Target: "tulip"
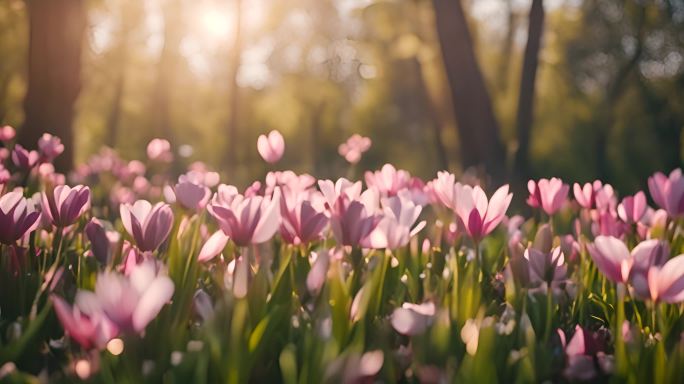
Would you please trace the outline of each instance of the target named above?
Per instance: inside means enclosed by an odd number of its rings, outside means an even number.
[[[661,267],[654,266],[649,269],[648,276],[648,283],[651,299],[655,302],[664,302],[672,304],[680,303],[684,301],[684,255],[679,255],[669,260]]]
[[[567,266],[565,263],[565,259],[560,247],[556,247],[549,252],[544,252],[531,247],[525,250],[524,256],[529,264],[529,270],[530,282],[534,285],[545,283],[549,286],[556,282],[565,280],[567,272]]]
[[[147,151],[147,155],[150,160],[164,162],[169,162],[172,160],[173,156],[171,152],[171,146],[168,140],[156,138],[149,142],[146,151]]]
[[[102,310],[113,323],[121,330],[141,333],[150,321],[154,319],[162,308],[172,297],[174,290],[174,285],[171,279],[157,270],[156,263],[152,260],[148,260],[134,267],[129,276],[125,276],[114,272],[107,272],[99,274],[96,282],[94,295],[101,306]]]
[[[259,153],[266,162],[273,164],[279,161],[283,155],[285,148],[285,144],[283,136],[277,130],[272,130],[267,136],[262,134],[258,137],[257,148]]]
[[[391,323],[393,328],[398,332],[404,335],[413,336],[423,333],[431,323],[436,311],[435,304],[432,302],[427,302],[422,304],[405,303],[399,308],[395,309],[391,316]]]
[[[569,190],[569,186],[563,183],[561,179],[555,178],[549,179],[541,179],[537,182],[531,179],[528,183],[528,189],[530,193],[527,202],[532,208],[541,207],[547,215],[552,215],[558,211],[566,201]]]
[[[15,129],[12,127],[8,125],[3,125],[5,126],[0,127],[0,141],[5,142],[7,142],[11,140],[15,137],[16,133]]]
[[[617,211],[620,219],[629,224],[632,224],[640,221],[646,212],[647,207],[646,197],[644,192],[640,191],[633,196],[628,196],[624,198]]]
[[[307,276],[306,281],[307,290],[313,295],[317,295],[321,290],[326,280],[327,275],[330,262],[331,254],[333,250],[328,251],[323,251],[312,253],[312,256],[316,256],[311,268]]]
[[[61,139],[48,133],[44,133],[38,140],[38,147],[41,160],[45,162],[51,162],[64,151],[64,146],[61,142]]]
[[[113,249],[119,241],[120,236],[118,232],[106,230],[102,222],[96,218],[92,218],[85,227],[85,234],[91,244],[90,252],[100,263],[104,265],[108,263],[111,257]]]
[[[34,151],[29,151],[24,148],[19,144],[16,144],[13,149],[11,155],[13,163],[19,168],[23,170],[28,170],[34,167],[38,163],[39,157],[38,152]]]
[[[599,270],[610,280],[617,283],[624,283],[628,281],[629,275],[633,262],[629,251],[623,241],[612,236],[598,236],[594,241],[593,245],[588,245],[588,249],[591,257]]]
[[[132,205],[127,203],[120,205],[120,213],[123,225],[126,230],[133,238],[139,249],[144,252],[150,252],[156,250],[167,238],[172,228],[174,218],[172,210],[168,204],[160,202],[154,205],[144,200],[138,200]]]
[[[378,218],[375,214],[377,208],[378,193],[376,189],[369,189],[359,194],[361,187],[360,183],[352,183],[345,179],[340,179],[334,184],[329,180],[319,180],[319,186],[324,196],[330,215],[330,223],[333,234],[339,245],[357,246],[361,244],[376,226],[378,222]]]
[[[103,349],[109,340],[115,337],[119,332],[118,328],[103,312],[97,298],[92,292],[84,291],[79,291],[76,296],[73,308],[61,298],[55,295],[51,296],[56,314],[66,333],[85,349],[89,349],[94,348]]]
[[[198,260],[201,262],[205,262],[210,260],[221,253],[225,247],[229,239],[229,238],[221,229],[212,234],[202,247],[198,256]]]
[[[403,195],[388,198],[384,202],[384,215],[380,220],[377,225],[369,235],[366,242],[369,247],[378,249],[385,248],[393,250],[407,245],[409,240],[425,227],[426,223],[424,220],[413,228],[412,227],[420,214],[423,207],[415,204]]]
[[[456,203],[454,210],[462,222],[468,233],[476,242],[493,231],[503,219],[512,199],[512,194],[508,194],[509,186],[506,185],[498,189],[492,196],[491,200],[488,200],[484,191],[478,186],[473,187],[456,183],[454,192]]]
[[[445,171],[438,172],[437,178],[429,182],[426,187],[433,203],[440,203],[445,207],[453,210],[456,206],[455,193],[455,175],[452,174]]]
[[[218,223],[221,229],[237,246],[244,246],[266,242],[271,238],[279,228],[280,220],[279,210],[280,198],[280,189],[276,189],[271,199],[260,196],[247,197],[233,192],[234,188],[227,187],[223,188],[219,187],[219,193],[214,197],[214,201],[206,207]]]
[[[566,362],[566,367],[563,373],[566,378],[570,380],[579,380],[583,381],[592,380],[599,373],[596,366],[597,361],[599,369],[605,373],[610,373],[612,356],[606,355],[604,351],[606,350],[604,337],[598,333],[586,331],[578,325],[575,328],[575,332],[572,338],[565,348]]]
[[[328,219],[325,213],[318,211],[313,207],[311,202],[300,197],[290,195],[280,199],[280,212],[282,219],[280,229],[281,236],[286,243],[296,245],[309,243],[320,238],[323,231],[328,223]]]
[[[188,181],[184,181],[177,184],[174,189],[176,200],[178,202],[184,207],[193,211],[198,212],[204,209],[211,196],[210,190],[204,185]]]
[[[338,148],[338,152],[345,160],[351,164],[355,164],[359,162],[361,158],[363,153],[370,149],[372,142],[369,138],[354,134],[344,143],[340,144]]]
[[[581,207],[588,209],[592,209],[595,203],[596,192],[602,188],[602,184],[598,179],[592,183],[585,183],[584,185],[580,185],[576,182],[573,186],[574,197]]]
[[[666,210],[671,217],[680,217],[684,212],[684,178],[681,169],[675,169],[667,176],[660,172],[658,172],[648,179],[648,185],[651,196],[657,205]]]
[[[668,259],[670,255],[670,249],[667,242],[654,239],[643,241],[636,246],[631,253],[633,260],[629,275],[631,284],[637,297],[645,298],[650,298],[650,293],[648,283],[648,274],[651,267],[661,267]]]
[[[10,245],[14,244],[27,233],[33,231],[37,225],[40,213],[35,210],[32,203],[28,199],[24,198],[21,190],[15,190],[0,197],[0,243]]]
[[[82,214],[89,208],[90,200],[90,191],[88,187],[82,185],[78,185],[73,188],[65,185],[59,185],[53,189],[43,192],[41,196],[42,210],[43,215],[55,226],[59,228],[64,228],[75,223]]]
[[[408,188],[412,180],[411,176],[406,170],[397,170],[392,164],[385,164],[380,171],[371,172],[367,171],[365,174],[365,180],[368,187],[376,187],[382,196],[395,196],[401,190]]]

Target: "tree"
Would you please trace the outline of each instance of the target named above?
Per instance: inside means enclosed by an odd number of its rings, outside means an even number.
[[[505,176],[505,150],[499,135],[499,126],[494,114],[490,97],[477,61],[463,8],[460,1],[450,0],[433,0],[437,30],[457,124],[460,141],[462,164],[464,168],[483,166],[496,184],[502,182]]]
[[[86,25],[86,16],[83,0],[27,0],[29,25],[28,74],[28,88],[24,101],[25,121],[19,133],[19,142],[28,147],[35,147],[38,139],[45,131],[60,137],[65,147],[64,153],[55,160],[55,166],[60,171],[66,171],[72,168],[74,143],[72,128],[74,117],[74,107],[81,88],[81,62],[82,46]]]
[[[533,0],[530,9],[528,27],[528,34],[521,73],[517,114],[516,122],[518,145],[515,159],[514,172],[518,181],[523,181],[529,177],[529,147],[530,137],[533,121],[535,86],[544,21],[544,15],[543,0]]]

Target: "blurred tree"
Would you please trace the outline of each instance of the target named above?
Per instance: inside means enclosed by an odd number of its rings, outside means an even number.
[[[228,111],[227,132],[228,147],[225,153],[224,163],[228,165],[227,169],[229,173],[233,173],[232,170],[237,164],[237,145],[239,141],[239,134],[238,136],[239,125],[240,91],[238,84],[238,76],[241,63],[243,34],[242,27],[243,11],[242,0],[234,0],[234,23],[233,40],[230,53],[228,66],[229,70],[229,89],[228,93],[229,97]]]
[[[529,177],[529,143],[533,122],[535,87],[541,42],[544,24],[544,11],[543,0],[532,0],[528,21],[528,30],[527,41],[523,58],[523,62],[520,81],[516,124],[517,132],[517,148],[513,170],[518,182],[524,183]]]
[[[60,136],[65,147],[64,153],[55,161],[56,168],[62,172],[73,168],[73,158],[74,144],[72,128],[75,103],[81,88],[81,60],[82,46],[86,24],[86,14],[83,0],[27,0],[27,7],[29,18],[28,81],[28,88],[24,102],[25,118],[23,126],[19,133],[19,142],[30,148],[34,148],[38,139],[45,131]]]
[[[504,181],[506,152],[499,136],[499,125],[494,115],[491,100],[478,64],[475,55],[466,17],[460,0],[433,0],[436,25],[446,70],[446,74],[450,87],[453,106],[458,127],[462,164],[463,168],[483,166],[492,177],[495,184]]]

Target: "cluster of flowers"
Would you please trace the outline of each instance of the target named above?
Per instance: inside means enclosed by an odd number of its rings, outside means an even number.
[[[347,266],[342,273],[358,279],[370,250],[383,250],[389,256],[417,242],[417,233],[424,232],[421,254],[449,247],[484,272],[482,242],[499,227],[507,240],[506,259],[494,277],[529,293],[548,296],[548,310],[568,297],[576,297],[581,259],[586,253],[606,280],[615,284],[620,301],[628,297],[655,306],[662,303],[677,304],[684,301],[684,255],[670,256],[677,247],[670,243],[684,214],[684,178],[680,169],[667,176],[658,172],[648,180],[650,196],[658,207],[649,207],[644,191],[619,199],[612,187],[599,181],[573,186],[574,199],[569,198],[571,187],[558,178],[529,181],[527,205],[544,213],[548,219],[531,225],[521,216],[506,216],[513,196],[506,184],[488,196],[481,186],[461,184],[452,173],[441,172],[428,183],[386,163],[379,171],[365,173],[365,182],[346,180],[317,180],[310,175],[284,171],[270,172],[263,182],[257,181],[241,192],[237,187],[219,183],[219,175],[198,162],[171,184],[168,176],[148,178],[142,161],[123,162],[113,151],[104,151],[76,171],[72,179],[88,184],[114,174],[106,205],[118,207],[118,215],[95,209],[89,187],[80,184],[70,188],[50,164],[64,149],[59,139],[46,133],[38,142],[38,151],[29,151],[19,145],[11,145],[15,131],[8,126],[0,129],[0,231],[0,241],[11,256],[14,276],[22,276],[22,257],[40,257],[53,263],[41,270],[44,280],[36,297],[48,296],[68,337],[85,349],[102,349],[119,335],[141,335],[174,296],[179,284],[187,281],[171,279],[166,256],[171,237],[180,238],[194,231],[198,246],[191,245],[185,257],[196,261],[200,267],[226,263],[226,288],[239,300],[247,295],[254,262],[250,258],[257,246],[274,240],[311,254],[305,285],[312,296],[320,293],[334,264]],[[546,339],[557,338],[565,353],[564,376],[571,379],[588,379],[613,372],[614,359],[607,345],[606,328],[595,332],[576,323],[566,330],[574,330],[569,343],[563,330],[551,328],[551,313],[544,328]],[[395,332],[410,337],[424,334],[444,310],[436,299],[427,297],[419,302],[405,302],[387,316]],[[93,290],[80,285],[71,305],[57,287],[60,278],[74,263],[61,255],[71,243],[83,249],[82,257],[96,259],[99,267]],[[264,160],[275,165],[285,150],[284,138],[276,131],[259,137],[257,148]],[[467,320],[461,329],[461,338],[469,355],[477,354],[479,330],[493,322],[481,316]],[[370,140],[356,135],[340,146],[340,154],[354,165],[370,147]],[[172,159],[170,142],[156,139],[146,148],[151,163],[168,164]],[[349,317],[360,318],[360,307],[369,291],[352,283],[353,300]],[[211,301],[201,289],[194,295],[196,312],[212,313]],[[381,369],[383,357],[367,353],[373,367],[356,375],[373,376]],[[619,340],[629,340],[630,324],[623,317],[615,329],[625,329]],[[561,222],[569,223],[569,232],[560,234]],[[444,279],[456,272],[444,268]],[[397,257],[391,256],[391,266],[397,266]],[[36,182],[31,196],[30,180]],[[193,280],[188,289],[198,288]],[[506,313],[496,323],[503,324]]]

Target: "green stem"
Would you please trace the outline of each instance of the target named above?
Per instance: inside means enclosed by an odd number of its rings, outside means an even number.
[[[546,316],[546,320],[544,338],[544,342],[547,343],[549,339],[551,332],[553,312],[553,291],[550,283],[547,288],[547,295]]]

